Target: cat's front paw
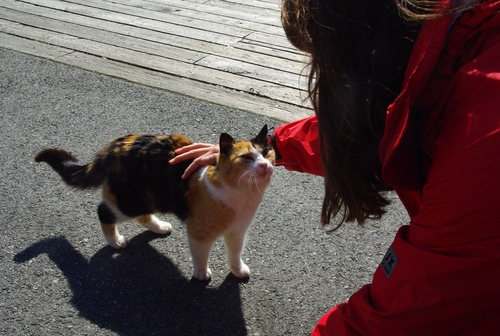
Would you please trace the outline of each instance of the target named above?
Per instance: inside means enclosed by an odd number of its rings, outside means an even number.
[[[127,238],[124,236],[120,235],[115,239],[107,239],[107,240],[109,244],[110,245],[116,249],[121,249],[125,248],[128,244],[129,242]]]
[[[250,271],[249,267],[245,264],[242,264],[240,268],[231,268],[231,272],[234,273],[232,274],[239,278],[246,278],[250,276]]]
[[[193,273],[193,277],[197,279],[202,281],[206,280],[210,280],[212,275],[212,271],[208,268],[207,269],[203,269],[197,270],[195,269]]]

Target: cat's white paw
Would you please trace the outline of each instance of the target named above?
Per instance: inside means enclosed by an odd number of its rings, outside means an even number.
[[[149,229],[152,231],[159,234],[166,234],[171,232],[172,230],[172,225],[169,223],[164,221],[158,220],[158,221],[153,229]]]
[[[170,223],[160,220],[156,217],[152,215],[152,220],[147,223],[143,224],[146,228],[155,233],[160,234],[166,234],[171,232],[172,230],[172,226]]]
[[[231,272],[234,273],[232,274],[239,278],[246,278],[250,276],[250,271],[249,267],[245,264],[242,264],[240,268],[236,269],[237,268],[231,268]]]
[[[116,239],[107,238],[107,240],[109,244],[110,245],[116,249],[121,249],[125,248],[128,244],[129,242],[127,238],[124,236],[120,235],[115,238]]]
[[[195,269],[193,273],[193,277],[199,280],[207,280],[211,279],[212,273],[212,272],[209,267],[206,269],[201,269],[197,270]]]

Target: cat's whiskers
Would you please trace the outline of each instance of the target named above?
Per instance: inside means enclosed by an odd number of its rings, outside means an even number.
[[[252,184],[252,183],[254,179],[253,176],[254,178],[254,174],[252,171],[248,179],[247,184],[248,188],[252,195],[254,199],[256,198],[253,191]]]
[[[256,199],[256,196],[255,196],[253,188],[252,189],[252,184],[254,180],[253,175],[254,177],[254,173],[252,172],[248,179],[247,184],[249,190],[253,198]]]
[[[252,184],[255,184],[255,188],[258,192],[260,196],[263,196],[263,192],[260,190],[258,182],[258,177],[256,177],[257,173],[256,172],[252,172],[248,180],[248,187],[254,199],[260,199],[260,197],[256,197],[256,194],[254,193],[254,189]]]
[[[247,174],[251,172],[249,171],[247,171],[241,175],[238,181],[237,187],[238,185],[239,187],[242,178]]]
[[[254,177],[254,180],[256,188],[260,195],[261,196],[263,196],[263,192],[260,190],[258,182],[258,178],[256,177]],[[255,176],[256,174],[254,173],[253,175]]]

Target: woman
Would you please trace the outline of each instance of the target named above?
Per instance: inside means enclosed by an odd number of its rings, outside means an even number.
[[[498,333],[500,326],[500,0],[471,1],[463,0],[283,0],[282,9],[283,26],[291,44],[311,55],[309,90],[316,116],[280,126],[274,133],[273,143],[280,155],[279,163],[290,169],[325,175],[325,195],[322,212],[322,223],[329,224],[331,218],[340,218],[340,223],[381,217],[388,202],[384,191],[394,188],[409,213],[409,224],[401,227],[369,284],[352,295],[348,302],[336,306],[321,319],[312,335],[440,335],[459,334],[490,335]],[[199,156],[190,170],[213,162],[218,148],[208,145],[196,144],[177,159]]]

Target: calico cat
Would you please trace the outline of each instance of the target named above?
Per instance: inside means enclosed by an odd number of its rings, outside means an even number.
[[[102,201],[98,207],[98,214],[103,232],[109,244],[115,248],[124,248],[129,241],[117,231],[116,224],[134,218],[147,229],[163,235],[172,231],[171,224],[158,219],[153,213],[173,213],[186,224],[193,265],[193,277],[202,280],[209,280],[212,272],[208,267],[209,252],[217,238],[223,236],[227,250],[230,269],[235,276],[241,278],[248,277],[251,271],[241,258],[245,235],[259,207],[273,171],[275,155],[267,140],[267,124],[254,139],[236,141],[226,133],[221,134],[219,145],[220,149],[216,165],[199,168],[187,181],[180,178],[192,159],[173,165],[168,163],[175,155],[174,150],[192,143],[183,135],[129,135],[112,141],[98,152],[93,162],[85,165],[79,165],[76,158],[69,152],[56,148],[44,149],[35,156],[35,162],[46,162],[56,171],[68,185],[82,189],[102,187]]]

